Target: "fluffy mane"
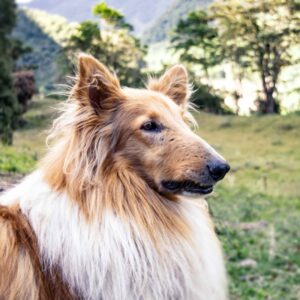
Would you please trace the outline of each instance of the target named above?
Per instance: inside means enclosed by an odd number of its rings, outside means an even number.
[[[103,212],[108,210],[126,220],[134,219],[144,233],[149,235],[156,244],[166,232],[185,237],[189,236],[189,225],[183,220],[176,196],[167,198],[156,191],[125,161],[115,153],[118,141],[121,134],[118,122],[107,114],[95,114],[94,108],[88,104],[87,83],[82,83],[78,74],[75,84],[71,90],[68,100],[62,105],[62,113],[54,122],[48,140],[55,140],[54,145],[41,163],[41,167],[45,175],[46,182],[57,192],[66,192],[72,200],[76,202],[87,219],[95,219],[100,220]],[[110,114],[116,113],[113,110]]]

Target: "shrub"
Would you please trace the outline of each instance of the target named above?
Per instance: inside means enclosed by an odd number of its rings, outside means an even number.
[[[192,95],[191,99],[194,104],[196,104],[197,108],[201,110],[209,113],[220,114],[232,114],[232,113],[229,108],[226,107],[224,103],[224,99],[217,95],[211,90],[206,86],[202,85],[198,83],[194,83],[194,91]]]
[[[13,73],[14,85],[18,101],[22,108],[22,112],[24,112],[27,110],[28,104],[32,97],[36,91],[34,74],[33,71],[21,71]]]

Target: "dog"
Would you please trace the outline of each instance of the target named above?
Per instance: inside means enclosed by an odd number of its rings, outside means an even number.
[[[123,88],[114,74],[92,56],[83,54],[79,56],[78,74],[62,113],[54,123],[50,136],[55,142],[36,170],[15,187],[5,193],[0,199],[0,299],[189,299],[220,300],[228,298],[226,276],[222,252],[203,195],[212,192],[214,184],[223,178],[229,169],[229,165],[216,151],[190,129],[195,121],[189,110],[190,87],[186,68],[176,64],[158,79],[150,78],[146,89]]]

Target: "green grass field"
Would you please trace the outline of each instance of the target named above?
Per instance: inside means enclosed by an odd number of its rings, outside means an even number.
[[[217,230],[224,247],[230,281],[230,287],[231,299],[300,299],[300,116],[294,115],[285,116],[253,117],[219,116],[197,113],[196,117],[199,124],[198,133],[216,148],[228,161],[233,169],[223,182],[219,183],[213,195],[207,198],[217,226]],[[12,172],[25,174],[32,170],[41,156],[46,150],[45,140],[46,134],[45,130],[49,128],[56,111],[50,107],[55,107],[57,100],[36,100],[31,105],[31,109],[24,115],[25,125],[16,132],[14,146],[10,147],[0,146],[0,173]]]
[[[217,229],[224,246],[230,280],[231,299],[300,299],[300,142],[300,116],[243,117],[227,116],[215,116],[199,114],[197,118],[199,125],[198,133],[219,150],[231,164],[232,170],[208,200],[217,225]],[[247,258],[253,260],[252,267],[241,266]]]

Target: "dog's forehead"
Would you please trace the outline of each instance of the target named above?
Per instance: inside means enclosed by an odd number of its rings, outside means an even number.
[[[127,98],[131,105],[136,105],[140,107],[144,107],[149,110],[150,109],[156,111],[162,112],[167,110],[173,114],[181,114],[181,109],[175,102],[165,95],[159,92],[149,90],[145,89],[141,89],[125,88],[124,92]]]

